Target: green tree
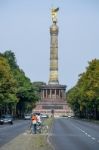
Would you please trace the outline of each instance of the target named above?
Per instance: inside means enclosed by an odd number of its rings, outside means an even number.
[[[25,110],[26,112],[28,108],[27,105],[28,105],[29,107],[30,105],[32,110],[32,106],[33,106],[38,99],[38,97],[37,97],[35,89],[33,87],[31,82],[29,78],[27,77],[26,76],[23,70],[19,68],[19,66],[17,64],[16,59],[14,53],[10,51],[6,51],[4,54],[4,55],[8,60],[11,70],[15,79],[17,83],[17,92],[16,96],[18,99],[19,100],[16,107],[16,112],[19,117],[23,117]]]
[[[17,89],[16,88],[16,80],[14,78],[12,73],[11,72],[10,66],[9,65],[7,59],[0,55],[0,108],[1,112],[4,111],[5,111],[5,113],[8,111],[10,111],[9,106],[13,105],[13,103],[17,103],[18,100],[16,96]],[[4,108],[3,110],[1,109]]]
[[[83,73],[79,75],[79,79],[76,85],[73,89],[69,90],[67,94],[68,94],[68,100],[73,107],[76,105],[78,106],[79,104],[79,107],[75,107],[75,110],[79,112],[79,116],[82,117],[88,117],[93,118],[91,117],[98,119],[99,117],[99,60],[95,59],[89,62],[89,66],[86,68],[86,72]],[[72,94],[72,98],[71,96]]]

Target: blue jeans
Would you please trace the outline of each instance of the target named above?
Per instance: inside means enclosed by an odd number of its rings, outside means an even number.
[[[36,124],[32,124],[33,128],[33,133],[36,134],[37,130],[37,124],[35,123]]]

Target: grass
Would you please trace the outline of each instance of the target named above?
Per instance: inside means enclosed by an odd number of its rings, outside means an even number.
[[[37,134],[32,136],[34,137],[32,141],[32,142],[36,144],[31,145],[34,146],[31,148],[38,150],[52,150],[51,146],[47,143],[47,136],[49,135],[45,134]],[[46,120],[42,123],[47,126],[48,126],[49,130],[50,130],[51,127],[53,122],[53,118],[47,118],[49,119],[44,119]]]
[[[50,146],[47,142],[47,135],[42,135],[38,134],[40,135],[35,135],[31,142],[32,146],[31,144],[32,149],[30,150],[52,150]]]

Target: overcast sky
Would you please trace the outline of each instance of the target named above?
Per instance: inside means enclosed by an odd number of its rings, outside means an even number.
[[[59,33],[58,42],[59,50],[58,48],[59,58],[59,83],[67,85],[68,89],[69,89],[75,85],[78,79],[79,74],[85,71],[86,67],[88,66],[88,62],[95,58],[99,59],[99,0],[0,0],[0,51],[3,52],[7,50],[12,50],[15,54],[17,61],[17,63],[21,69],[25,72],[26,76],[30,78],[32,82],[37,81],[43,81],[48,83],[49,79],[49,73],[50,43],[50,39],[49,28],[52,24],[51,19],[51,7],[59,7],[60,9],[58,15],[58,19]]]

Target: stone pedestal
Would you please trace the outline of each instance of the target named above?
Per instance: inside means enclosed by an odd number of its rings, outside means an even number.
[[[43,87],[42,85],[41,94],[41,99],[37,104],[36,109],[35,107],[34,112],[46,113],[50,115],[51,115],[52,111],[53,111],[55,116],[63,116],[63,115],[67,116],[71,115],[72,112],[66,101],[66,97],[65,93],[66,87],[65,85],[44,85]]]

